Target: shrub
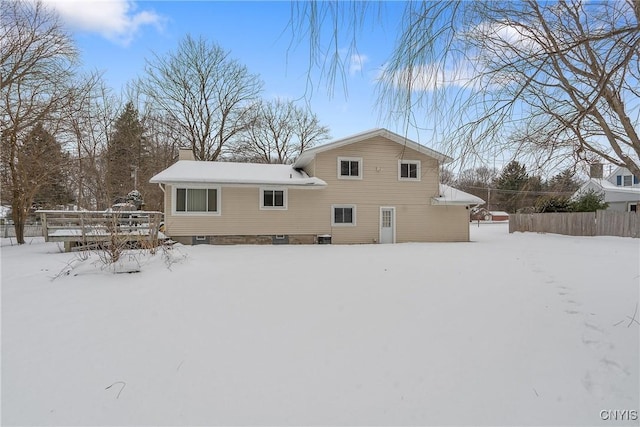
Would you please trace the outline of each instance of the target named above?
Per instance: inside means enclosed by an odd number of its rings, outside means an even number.
[[[571,202],[568,197],[562,196],[544,196],[546,197],[541,197],[536,200],[536,211],[541,213],[550,212],[572,212],[572,206]]]
[[[593,190],[589,190],[571,203],[571,211],[576,212],[594,212],[598,210],[603,210],[608,208],[608,202],[604,202],[604,193],[600,193]]]

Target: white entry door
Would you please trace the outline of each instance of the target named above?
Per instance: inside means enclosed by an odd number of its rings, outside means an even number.
[[[380,236],[379,243],[395,243],[395,207],[380,207]]]

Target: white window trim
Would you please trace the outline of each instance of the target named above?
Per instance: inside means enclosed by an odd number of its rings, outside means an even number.
[[[221,187],[208,185],[188,184],[190,185],[172,185],[172,205],[171,207],[172,215],[185,216],[220,216],[222,208],[221,203]],[[179,212],[176,210],[177,194],[177,188],[192,189],[213,189],[217,190],[216,194],[217,198],[217,212]]]
[[[401,181],[421,181],[421,161],[419,160],[415,160],[399,159],[398,162],[398,180]],[[417,165],[416,172],[416,178],[412,178],[408,177],[406,178],[401,176],[401,165],[403,164],[413,164]]]
[[[330,210],[331,218],[331,227],[356,227],[356,222],[357,216],[356,205],[352,204],[337,204],[331,206],[331,212]],[[335,216],[334,212],[335,208],[352,208],[352,223],[335,223]]]
[[[629,202],[627,205],[627,212],[632,212],[631,209],[632,206],[636,206],[636,212],[638,212],[638,202]]]
[[[337,157],[337,178],[344,180],[363,180],[363,157]],[[358,172],[359,172],[358,176],[345,176],[341,175],[341,161],[351,161],[349,162],[358,161]]]
[[[288,210],[288,192],[287,188],[279,187],[260,187],[259,192],[259,202],[260,210]],[[283,202],[284,206],[264,206],[264,190],[269,191],[283,191]]]

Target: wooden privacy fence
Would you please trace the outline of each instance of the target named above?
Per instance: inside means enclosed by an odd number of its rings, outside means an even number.
[[[144,211],[62,211],[40,210],[35,213],[40,215],[42,222],[42,233],[46,241],[64,242],[66,251],[70,251],[75,246],[84,246],[91,243],[111,243],[115,237],[119,242],[132,243],[145,241],[157,245],[159,228],[163,216],[162,212]]]
[[[578,236],[612,236],[640,238],[640,213],[634,212],[601,211],[594,212],[565,213],[512,214],[509,218],[509,232],[528,232],[551,233]]]

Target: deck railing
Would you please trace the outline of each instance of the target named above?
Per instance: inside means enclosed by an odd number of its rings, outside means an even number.
[[[163,216],[162,212],[150,211],[74,211],[40,210],[35,213],[41,217],[43,234],[46,242],[65,242],[65,251],[70,251],[72,247],[93,243],[110,242],[116,237],[121,241],[136,242],[147,241],[151,243],[157,242],[160,225]]]

